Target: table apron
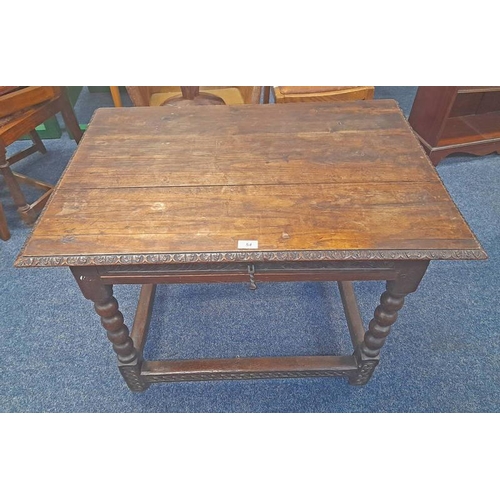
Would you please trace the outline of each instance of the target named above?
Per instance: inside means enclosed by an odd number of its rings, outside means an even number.
[[[114,284],[145,284],[149,283],[164,284],[215,283],[248,282],[251,273],[253,279],[257,282],[325,281],[393,280],[397,278],[401,271],[402,267],[396,263],[378,263],[369,262],[366,266],[359,262],[351,263],[339,262],[341,263],[312,263],[308,265],[297,263],[284,264],[240,263],[227,265],[183,266],[128,266],[124,268],[117,266],[97,267],[99,275],[103,283]]]

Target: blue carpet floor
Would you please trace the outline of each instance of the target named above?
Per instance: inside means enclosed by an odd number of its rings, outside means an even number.
[[[30,231],[20,223],[4,185],[0,183],[0,197],[6,210],[13,238],[0,244],[0,412],[496,412],[500,410],[500,309],[498,303],[500,276],[500,156],[473,157],[464,155],[448,158],[438,166],[439,173],[455,201],[490,257],[486,262],[432,262],[418,292],[409,296],[382,353],[382,360],[369,385],[360,388],[349,386],[344,379],[306,379],[198,382],[153,385],[146,393],[134,394],[127,389],[116,367],[115,356],[90,302],[84,300],[68,269],[16,269],[11,265]],[[204,285],[160,286],[145,357],[251,356],[350,353],[351,347],[336,285],[332,283],[261,284],[256,292],[250,292],[245,284],[208,286]],[[47,155],[33,155],[17,164],[15,170],[49,181],[56,181],[76,147],[65,133],[60,140],[46,140]],[[355,284],[365,322],[371,318],[384,284],[376,282]],[[411,107],[416,87],[376,87],[376,98],[396,98],[407,115]],[[75,109],[81,121],[87,121],[94,106],[112,105],[109,96],[83,93]],[[139,290],[136,286],[116,286],[116,295],[130,326]]]

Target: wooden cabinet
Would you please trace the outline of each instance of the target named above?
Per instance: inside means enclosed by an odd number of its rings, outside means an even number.
[[[434,165],[438,164],[443,158],[453,153],[469,153],[477,155],[483,155],[495,152],[500,153],[500,87],[475,86],[435,87],[419,87],[410,114],[409,121]]]

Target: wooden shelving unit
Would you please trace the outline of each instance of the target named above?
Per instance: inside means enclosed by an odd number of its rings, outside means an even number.
[[[419,87],[415,99],[409,119],[410,123],[434,165],[438,164],[443,158],[453,153],[469,153],[477,155],[483,155],[495,152],[500,153],[500,87],[472,86],[454,87]]]

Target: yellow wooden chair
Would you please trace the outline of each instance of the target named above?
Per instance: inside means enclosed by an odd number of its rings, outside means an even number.
[[[330,101],[347,101],[373,99],[374,93],[374,87],[358,86],[325,86],[321,87],[317,86],[278,86],[272,87],[276,104],[299,102]]]

